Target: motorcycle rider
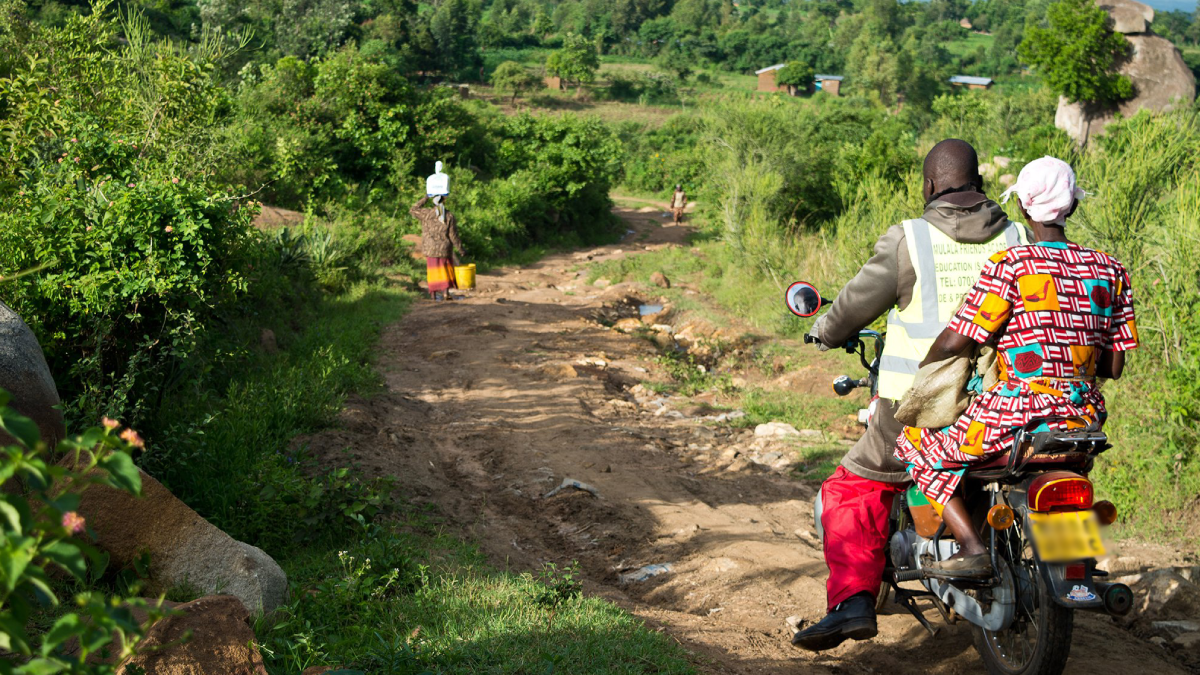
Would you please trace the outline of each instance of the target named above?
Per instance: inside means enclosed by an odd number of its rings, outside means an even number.
[[[875,600],[881,586],[892,503],[909,479],[906,467],[892,456],[903,427],[894,417],[898,402],[911,386],[921,361],[953,315],[992,254],[1029,241],[1027,229],[1009,221],[999,205],[985,196],[975,149],[964,140],[948,139],[936,144],[923,163],[924,215],[891,227],[876,243],[873,256],[839,293],[828,313],[817,321],[811,333],[820,340],[822,350],[841,347],[884,313],[888,312],[886,345],[880,363],[878,404],[868,430],[843,458],[841,465],[821,486],[824,553],[830,575],[827,584],[827,615],[819,622],[795,634],[793,644],[812,651],[832,649],[847,639],[864,640],[877,635]]]

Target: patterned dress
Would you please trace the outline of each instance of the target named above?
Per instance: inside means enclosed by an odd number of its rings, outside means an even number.
[[[1106,254],[1069,243],[1050,242],[1012,248],[994,255],[948,328],[979,343],[996,340],[1001,380],[974,399],[956,423],[945,429],[906,428],[897,443],[896,457],[909,464],[909,471],[919,488],[932,500],[944,505],[953,495],[967,466],[1010,449],[1016,430],[1032,422],[1042,421],[1037,431],[1076,429],[1103,422],[1107,415],[1103,398],[1095,383],[1096,363],[1103,351],[1122,351],[1136,347],[1138,342],[1129,277],[1123,265]]]

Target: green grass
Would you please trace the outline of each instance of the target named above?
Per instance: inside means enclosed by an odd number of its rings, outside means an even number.
[[[946,43],[943,45],[952,55],[961,57],[973,53],[980,47],[986,49],[990,49],[994,41],[994,36],[972,32],[966,38]]]
[[[576,570],[548,566],[537,574],[502,572],[490,567],[479,550],[449,534],[437,514],[410,510],[388,528],[374,528],[339,557],[333,549],[306,552],[285,564],[295,588],[304,589],[278,619],[258,622],[257,629],[271,673],[296,673],[312,665],[342,666],[370,673],[651,673],[694,673],[686,653],[673,641],[605,600],[582,596]]]
[[[202,375],[173,394],[149,430],[151,439],[171,439],[152,443],[141,464],[195,510],[235,537],[252,542],[273,554],[280,554],[306,532],[305,518],[322,519],[343,498],[334,491],[356,487],[327,485],[321,502],[305,502],[313,489],[305,456],[287,451],[292,437],[331,425],[349,392],[369,393],[379,388],[380,381],[372,366],[371,354],[381,326],[402,316],[415,294],[387,282],[362,282],[341,295],[310,300],[295,297],[293,306],[273,308],[230,324],[208,351],[217,355],[212,370],[195,366]],[[275,354],[259,345],[262,328],[274,331],[279,348]]]
[[[799,460],[792,470],[791,475],[799,480],[818,481],[823,481],[835,472],[847,450],[847,446],[840,444],[820,444],[801,448],[798,453]]]
[[[854,415],[864,404],[858,397],[836,398],[786,391],[758,389],[748,389],[741,397],[741,407],[748,415],[738,420],[741,426],[753,426],[774,421],[786,422],[800,429],[814,429],[825,431],[842,426],[839,422],[848,415]]]

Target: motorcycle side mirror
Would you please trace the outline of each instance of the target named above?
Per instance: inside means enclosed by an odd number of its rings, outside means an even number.
[[[785,294],[785,303],[790,312],[800,317],[805,318],[811,317],[818,313],[824,305],[829,303],[821,297],[815,286],[807,282],[799,281],[790,285]]]

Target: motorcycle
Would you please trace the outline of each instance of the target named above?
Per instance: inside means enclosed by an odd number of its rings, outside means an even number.
[[[1105,554],[1100,528],[1116,521],[1118,509],[1109,501],[1096,501],[1088,475],[1097,456],[1110,448],[1105,434],[1092,427],[1068,432],[1036,432],[1037,422],[1018,431],[1008,452],[969,468],[962,486],[968,509],[990,552],[994,573],[990,579],[934,578],[926,574],[927,565],[956,555],[958,547],[931,503],[914,485],[898,496],[892,510],[887,558],[876,609],[884,609],[890,596],[934,636],[937,631],[922,613],[918,601],[930,601],[947,624],[971,623],[975,647],[991,675],[1060,675],[1069,657],[1075,612],[1083,610],[1124,617],[1133,608],[1133,594],[1126,584],[1106,582],[1107,573],[1096,568],[1096,558]],[[842,347],[848,352],[858,354],[868,376],[856,380],[844,375],[833,381],[836,394],[845,396],[857,389],[867,389],[876,401],[880,357],[886,336],[866,329]],[[787,308],[798,316],[812,317],[828,304],[811,284],[799,281],[787,290]],[[814,505],[818,536],[825,537],[821,527],[822,506],[819,492]],[[874,357],[868,357],[867,342],[873,343]],[[818,343],[816,337],[805,336],[805,343]]]

